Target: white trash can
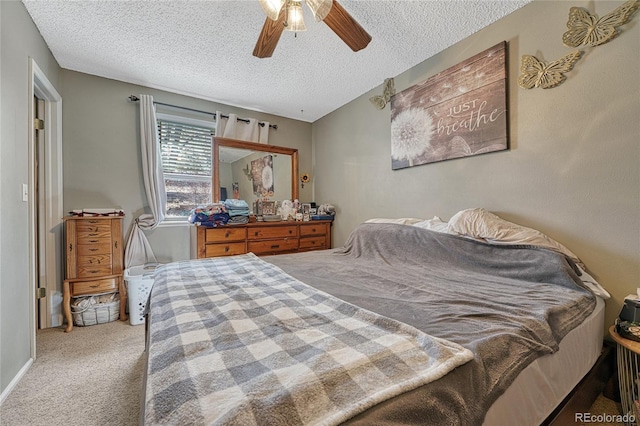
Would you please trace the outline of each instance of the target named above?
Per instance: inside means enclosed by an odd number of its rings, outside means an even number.
[[[125,283],[127,287],[127,293],[129,313],[129,319],[131,325],[145,324],[145,310],[148,298],[153,285],[155,269],[160,264],[153,263],[137,266],[135,266],[125,269],[124,276]]]

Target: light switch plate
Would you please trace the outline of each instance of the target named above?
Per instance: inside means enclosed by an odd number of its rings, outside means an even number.
[[[22,187],[22,201],[24,202],[28,202],[28,184],[24,184],[23,182]]]

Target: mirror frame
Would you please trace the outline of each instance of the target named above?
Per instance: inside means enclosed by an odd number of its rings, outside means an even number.
[[[213,137],[213,163],[215,167],[213,174],[213,198],[214,202],[220,202],[220,187],[219,164],[219,151],[220,147],[229,147],[271,153],[283,154],[291,156],[291,188],[292,200],[298,199],[298,176],[299,172],[298,153],[297,149],[257,143],[219,137]],[[254,200],[245,200],[250,205]]]

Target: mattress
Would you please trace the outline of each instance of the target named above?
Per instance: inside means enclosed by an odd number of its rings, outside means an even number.
[[[510,424],[525,425],[538,425],[546,419],[587,373],[595,363],[601,352],[604,337],[603,332],[605,301],[598,296],[596,307],[590,316],[580,325],[567,334],[560,343],[558,352],[537,359],[523,370],[505,392],[490,408],[483,424],[487,426]]]
[[[472,351],[475,358],[434,381],[390,398],[366,409],[343,423],[348,425],[395,424],[455,424],[466,425],[539,424],[574,387],[594,363],[601,349],[603,333],[603,302],[576,283],[579,279],[572,262],[556,252],[525,246],[495,246],[464,238],[397,224],[365,224],[354,231],[344,248],[263,258],[317,291],[327,293],[354,305],[409,325],[440,339],[447,339]],[[238,333],[194,333],[195,327],[206,324],[236,329],[233,322],[224,322],[214,302],[209,300],[183,312],[183,299],[208,295],[211,283],[235,283],[225,274],[232,260],[210,259],[216,266],[203,273],[201,265],[181,268],[178,275],[167,269],[156,279],[151,299],[149,361],[146,373],[173,373],[194,360],[200,368],[211,365],[186,356],[205,347],[221,353],[220,338],[234,337]],[[145,389],[155,405],[172,410],[175,405],[210,407],[198,391],[184,400],[176,397],[191,394],[172,388],[188,384],[192,374],[186,370],[167,381],[161,378],[154,382],[160,386]],[[249,280],[246,287],[252,295],[255,277],[265,275],[245,272],[241,267],[237,272]],[[198,381],[204,390],[218,386],[219,380]],[[252,299],[234,290],[244,303]],[[258,377],[236,369],[242,377]],[[164,293],[176,296],[165,303]],[[181,335],[190,336],[186,344]],[[173,346],[160,348],[166,342]]]

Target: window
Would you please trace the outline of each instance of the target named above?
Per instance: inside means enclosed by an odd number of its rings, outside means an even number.
[[[186,218],[195,206],[210,203],[212,191],[212,137],[214,133],[213,123],[196,120],[189,120],[158,114],[157,122],[167,199],[167,206],[166,215],[168,219]]]

